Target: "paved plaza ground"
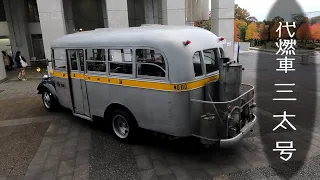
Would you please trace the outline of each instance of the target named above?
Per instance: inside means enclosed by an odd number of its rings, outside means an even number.
[[[124,144],[115,139],[109,131],[103,130],[100,126],[72,116],[70,112],[63,110],[59,112],[50,113],[45,110],[41,100],[41,96],[37,94],[36,88],[40,81],[40,75],[33,69],[28,69],[27,81],[17,81],[16,72],[8,72],[9,79],[0,84],[0,180],[116,180],[202,180],[217,179],[226,180],[230,179],[247,180],[288,179],[292,173],[296,170],[301,159],[297,158],[295,162],[286,165],[282,164],[272,165],[267,159],[263,150],[262,138],[273,139],[279,136],[294,138],[297,147],[305,142],[306,136],[291,131],[273,134],[259,133],[261,129],[257,125],[252,133],[245,137],[242,144],[232,149],[210,148],[201,147],[196,139],[190,138],[172,141],[153,136],[149,131],[145,133],[137,144]],[[308,153],[308,158],[304,160],[304,164],[292,179],[320,179],[320,128],[317,121],[314,130],[312,144]],[[253,65],[258,53],[248,52],[241,55],[244,60],[245,73],[243,77],[244,82],[254,84],[255,80],[254,74],[256,70]],[[266,110],[258,109],[259,121],[266,122],[264,126],[273,126],[279,121],[272,118],[272,114]],[[276,166],[280,167],[286,177],[279,177],[272,168]],[[264,58],[268,59],[271,55],[266,53]],[[308,66],[318,66],[316,63]]]

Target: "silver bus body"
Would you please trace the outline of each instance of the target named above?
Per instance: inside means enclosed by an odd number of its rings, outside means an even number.
[[[242,125],[230,135],[231,129],[228,121],[235,118],[234,112],[240,109],[239,113],[250,104],[250,113],[252,108],[254,87],[247,85],[241,85],[238,95],[230,99],[216,100],[223,95],[219,81],[219,75],[228,65],[223,66],[223,44],[215,34],[201,28],[184,26],[173,26],[152,25],[131,28],[111,29],[105,28],[71,34],[58,38],[51,44],[52,52],[52,64],[51,77],[54,87],[50,90],[55,96],[60,105],[72,110],[75,115],[88,120],[93,120],[94,116],[105,118],[110,109],[117,107],[123,108],[130,112],[136,121],[138,127],[177,137],[195,136],[201,138],[204,143],[218,142],[222,145],[232,145],[240,140],[247,132],[251,130],[256,121],[256,116],[251,113],[249,119],[244,121]],[[223,127],[227,131],[217,132]],[[209,63],[208,58],[215,61]],[[228,109],[231,104],[234,109]],[[196,76],[195,71],[200,71]]]

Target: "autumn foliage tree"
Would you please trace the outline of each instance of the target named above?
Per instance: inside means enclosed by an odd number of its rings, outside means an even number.
[[[248,22],[250,15],[250,13],[245,9],[238,6],[238,4],[235,4],[235,19],[246,21],[246,23]]]
[[[258,29],[260,40],[264,41],[268,39],[268,29],[267,29],[265,24],[263,23],[259,25]]]
[[[311,28],[311,35],[313,40],[320,40],[320,22],[317,23],[312,25]]]
[[[240,41],[239,36],[239,30],[236,24],[234,24],[234,40],[235,42],[239,42]]]
[[[257,24],[253,22],[249,24],[247,29],[245,38],[246,40],[250,40],[251,42],[250,44],[252,45],[253,40],[257,40],[259,39],[259,35],[257,25]]]
[[[246,40],[254,40],[259,39],[258,29],[256,23],[252,22],[253,23],[250,23],[246,32]]]
[[[244,20],[236,19],[235,19],[234,23],[238,30],[238,34],[239,40],[245,40],[245,36],[247,28],[247,24]]]
[[[285,27],[283,27],[287,24],[286,23],[278,22],[274,22],[270,30],[270,39],[276,41],[278,41],[276,40],[280,38],[282,39],[286,39],[290,37],[289,34],[288,29]],[[293,34],[294,31],[295,33],[294,29],[290,28],[289,29],[291,34]],[[290,25],[293,23],[287,23]]]
[[[307,40],[311,40],[313,39],[312,36],[312,28],[311,24],[307,23],[303,23],[298,29],[296,34],[296,38],[299,40],[305,41],[305,44]]]

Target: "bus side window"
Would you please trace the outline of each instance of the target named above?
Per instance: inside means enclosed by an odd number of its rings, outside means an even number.
[[[219,59],[218,56],[218,51],[217,53],[218,49],[216,48],[211,49],[203,50],[204,62],[204,63],[206,67],[206,73],[209,74],[218,70],[218,65],[217,60]]]
[[[71,64],[71,70],[78,70],[77,61],[77,51],[75,50],[68,50],[70,60]]]
[[[86,57],[87,69],[88,71],[101,72],[106,72],[106,65],[105,50],[103,49],[86,49]]]
[[[56,70],[61,70],[66,71],[66,62],[67,64],[66,57],[67,57],[66,50],[64,49],[53,49],[53,69]]]
[[[132,63],[132,54],[133,54],[131,49],[110,49],[108,50],[109,60],[109,72],[111,73],[126,74],[130,74],[132,75],[133,64]]]
[[[166,66],[165,61],[161,53],[156,50],[148,49],[137,49],[136,52],[137,75],[140,76],[145,76],[162,77],[166,77]]]
[[[204,74],[202,68],[202,61],[200,51],[198,51],[194,53],[193,58],[193,62],[195,77],[202,76]]]

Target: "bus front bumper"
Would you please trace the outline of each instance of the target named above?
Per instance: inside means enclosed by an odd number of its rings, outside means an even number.
[[[241,130],[239,134],[234,137],[227,139],[212,139],[193,134],[192,136],[199,137],[197,138],[203,139],[208,141],[217,142],[220,146],[221,147],[232,147],[236,145],[241,142],[245,135],[246,135],[253,130],[254,126],[257,122],[257,117],[254,113],[253,115],[254,117],[252,121],[248,122]]]

